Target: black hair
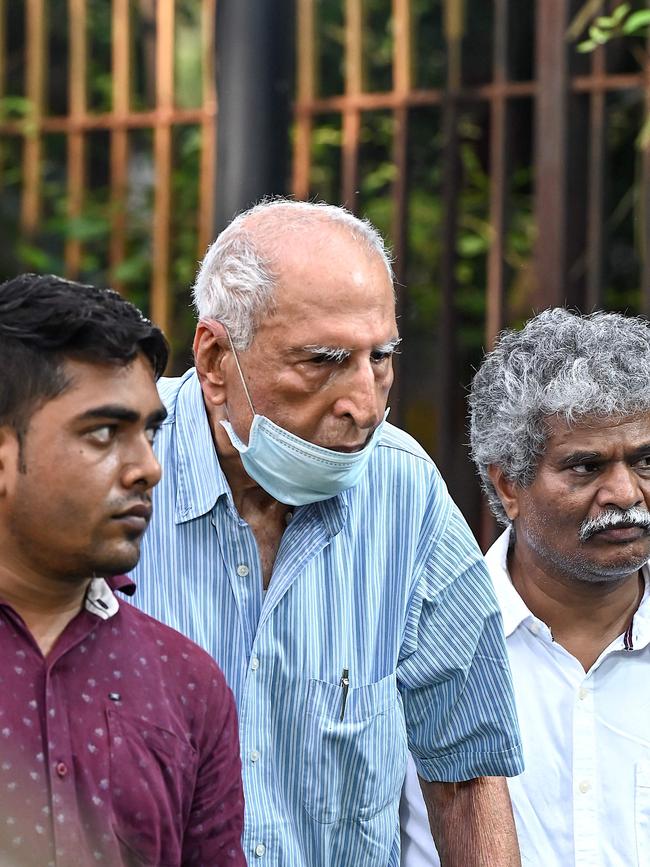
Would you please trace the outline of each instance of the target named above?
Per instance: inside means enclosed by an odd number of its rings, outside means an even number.
[[[11,425],[21,441],[32,414],[40,406],[63,392],[69,384],[63,368],[66,359],[127,366],[141,353],[148,359],[156,379],[162,374],[167,363],[169,348],[163,333],[132,304],[111,289],[103,289],[50,275],[22,274],[0,285],[0,425]]]

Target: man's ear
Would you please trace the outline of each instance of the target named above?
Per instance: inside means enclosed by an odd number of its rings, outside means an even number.
[[[520,486],[514,482],[506,478],[501,468],[491,464],[488,468],[488,475],[498,495],[505,512],[511,522],[514,522],[519,513],[519,500]]]
[[[17,433],[12,427],[5,425],[0,427],[0,498],[4,498],[12,485],[12,481],[19,469],[20,459],[20,445]]]
[[[216,320],[200,320],[197,326],[193,343],[193,350],[196,369],[206,402],[213,405],[222,405],[226,399],[225,379],[223,369],[223,362],[226,355],[230,350],[230,346],[224,326]]]

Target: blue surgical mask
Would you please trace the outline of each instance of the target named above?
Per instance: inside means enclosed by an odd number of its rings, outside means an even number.
[[[230,341],[234,356],[253,416],[248,445],[238,437],[229,421],[221,420],[232,444],[240,454],[243,466],[249,476],[274,498],[284,504],[297,506],[328,499],[358,484],[379,441],[389,409],[363,449],[350,453],[331,450],[306,441],[276,424],[266,417],[255,412],[243,375],[236,352]]]

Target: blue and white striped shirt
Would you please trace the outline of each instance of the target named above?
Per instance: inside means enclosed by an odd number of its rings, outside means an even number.
[[[244,848],[250,863],[278,867],[396,867],[399,863],[398,802],[410,747],[422,778],[451,781],[486,775],[513,775],[521,772],[521,753],[500,615],[480,551],[430,459],[410,436],[387,424],[361,484],[335,498],[297,509],[282,538],[266,594],[254,534],[234,509],[232,496],[217,459],[197,377],[190,370],[183,378],[160,381],[160,391],[169,413],[155,444],[165,474],[154,494],[154,518],[144,540],[141,562],[133,574],[139,585],[135,603],[196,641],[213,655],[223,669],[238,703],[246,808]],[[343,720],[342,670],[350,672]]]

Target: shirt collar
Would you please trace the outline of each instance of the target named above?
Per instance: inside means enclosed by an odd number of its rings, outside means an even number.
[[[492,579],[502,615],[506,637],[510,636],[522,622],[533,616],[514,587],[510,578],[507,567],[507,559],[511,529],[509,526],[493,544],[485,555],[485,561]]]
[[[507,567],[507,559],[511,530],[509,526],[493,544],[485,555],[485,561],[492,579],[502,614],[506,638],[510,636],[525,621],[541,623],[530,611],[512,584]],[[650,644],[650,567],[647,563],[642,569],[645,586],[644,594],[633,619],[632,630],[633,647],[636,651]]]
[[[86,593],[84,604],[86,610],[104,620],[108,620],[119,611],[119,603],[113,591],[118,590],[132,596],[136,588],[134,582],[124,574],[106,579],[97,576],[91,580]]]
[[[177,459],[177,493],[175,511],[175,523],[182,523],[209,513],[218,499],[229,492],[228,484],[219,463],[205,406],[200,382],[196,371],[192,371],[180,388],[176,408],[175,421],[178,440]]]

